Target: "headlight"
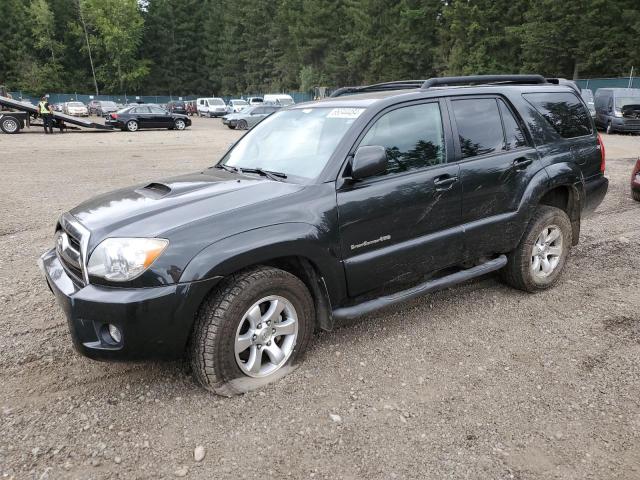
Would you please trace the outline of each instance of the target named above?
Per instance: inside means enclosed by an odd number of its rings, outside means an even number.
[[[615,117],[621,117],[619,118],[623,117],[622,111],[618,110],[617,111],[616,109],[614,113]]]
[[[88,273],[112,281],[129,281],[139,276],[158,258],[168,245],[168,240],[152,238],[108,238],[99,244],[92,253],[88,263]]]

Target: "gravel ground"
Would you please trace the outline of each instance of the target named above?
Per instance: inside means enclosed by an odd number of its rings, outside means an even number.
[[[553,290],[532,296],[506,287],[491,276],[428,296],[408,305],[342,325],[332,332],[317,334],[303,364],[283,380],[255,392],[231,399],[216,397],[196,387],[179,363],[110,364],[91,361],[73,352],[63,315],[36,268],[36,257],[52,244],[52,230],[58,215],[91,195],[137,182],[195,170],[211,164],[240,133],[223,128],[218,120],[196,119],[192,128],[183,132],[80,133],[46,136],[39,130],[14,136],[0,135],[0,162],[3,188],[0,233],[0,477],[14,479],[154,479],[183,477],[194,479],[282,478],[375,479],[409,478],[502,479],[640,479],[640,204],[631,201],[628,184],[633,159],[640,151],[640,136],[606,136],[610,192],[594,216],[584,221],[580,245],[574,249],[561,283]]]

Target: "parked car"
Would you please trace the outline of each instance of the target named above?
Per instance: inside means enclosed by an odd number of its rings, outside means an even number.
[[[172,101],[167,104],[167,110],[170,112],[185,115],[187,115],[187,111],[186,106],[184,101]]]
[[[294,100],[290,95],[282,94],[268,94],[263,96],[264,103],[268,104],[272,104],[282,106],[289,106],[295,104]]]
[[[153,128],[162,128],[182,130],[191,125],[191,120],[188,116],[169,112],[166,110],[154,105],[138,105],[127,107],[115,113],[111,113],[104,124],[132,132],[142,129]]]
[[[112,101],[96,100],[92,100],[87,104],[88,110],[90,115],[104,116],[117,111],[118,107],[116,103]]]
[[[597,127],[605,129],[607,133],[624,132],[640,132],[640,89],[618,88],[601,88],[596,91],[595,98],[596,119],[595,120]]]
[[[446,78],[340,89],[330,98],[280,110],[241,137],[214,166],[197,173],[141,184],[98,196],[62,214],[56,227],[54,246],[38,261],[51,289],[66,315],[74,344],[81,353],[95,359],[190,358],[194,378],[207,389],[225,395],[236,394],[278,378],[305,352],[315,328],[331,329],[334,321],[353,318],[498,270],[507,284],[528,292],[542,291],[557,284],[568,260],[570,248],[578,243],[582,218],[597,207],[607,192],[604,151],[585,103],[571,87],[551,84],[538,74]]]
[[[67,115],[83,117],[89,116],[89,112],[86,106],[81,102],[75,101],[70,102],[63,103],[63,113],[67,114]]]
[[[52,105],[54,106],[53,107],[54,111],[63,113],[62,112],[64,111],[64,104],[62,103],[56,103]]]
[[[265,105],[259,106],[249,106],[237,113],[232,113],[223,117],[223,124],[227,125],[230,129],[235,129],[242,130],[253,127],[265,118],[280,109],[282,107],[275,105]]]
[[[640,202],[640,157],[636,162],[632,171],[631,180],[631,190],[633,199]]]
[[[242,99],[231,99],[227,107],[227,113],[235,113],[239,112],[245,108],[249,105],[247,101]]]
[[[596,114],[595,106],[594,97],[592,90],[588,89],[582,89],[581,91],[581,95],[583,99],[589,110],[590,115],[594,118],[595,118]]]
[[[250,105],[256,105],[264,103],[264,101],[262,97],[248,97],[247,99],[247,103]]]
[[[224,116],[227,112],[227,108],[225,103],[222,98],[212,97],[214,98],[197,98],[197,112],[199,116],[212,117],[220,117]]]

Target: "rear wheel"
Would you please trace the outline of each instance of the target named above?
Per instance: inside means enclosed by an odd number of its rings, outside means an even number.
[[[138,131],[139,127],[138,122],[134,120],[129,120],[126,124],[126,129],[130,132],[134,132]]]
[[[240,130],[244,130],[248,128],[248,125],[246,121],[244,120],[239,120],[236,125],[236,129]]]
[[[572,232],[570,220],[564,211],[555,207],[541,205],[537,209],[516,249],[508,254],[508,263],[501,272],[505,282],[514,287],[529,292],[535,292],[549,288],[557,283],[566,262],[572,242]]]
[[[205,388],[221,395],[228,396],[246,392],[277,379],[286,374],[293,363],[300,359],[310,340],[313,330],[314,308],[311,296],[303,282],[289,272],[269,267],[260,267],[230,276],[225,284],[211,294],[199,309],[190,345],[190,360],[195,380]]]
[[[20,132],[20,125],[19,121],[12,117],[4,117],[0,123],[0,128],[3,132],[7,134],[12,134]]]
[[[632,198],[636,201],[640,202],[640,191],[638,190],[632,190]]]

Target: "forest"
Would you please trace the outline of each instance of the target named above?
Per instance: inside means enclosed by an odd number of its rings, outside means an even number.
[[[628,75],[631,66],[640,67],[640,0],[180,0],[1,0],[0,85],[35,94],[46,92],[120,93],[129,91],[147,95],[236,94],[272,91],[308,91],[317,86],[335,87],[402,79],[417,79],[446,74],[533,73],[570,78]]]

